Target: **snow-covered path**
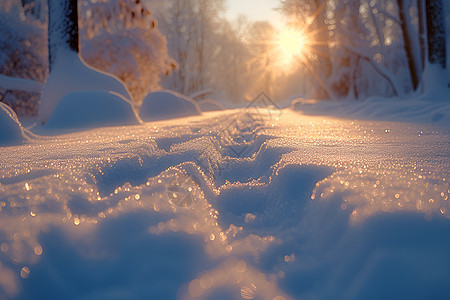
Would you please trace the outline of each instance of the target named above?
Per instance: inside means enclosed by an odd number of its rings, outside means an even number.
[[[205,114],[201,116],[134,126],[101,129],[33,140],[25,145],[0,148],[0,296],[32,299],[42,295],[54,299],[413,299],[444,299],[450,292],[450,280],[449,129],[410,123],[357,121],[305,116],[288,110],[250,109]]]

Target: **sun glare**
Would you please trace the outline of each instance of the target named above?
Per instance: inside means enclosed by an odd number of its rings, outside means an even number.
[[[282,65],[287,66],[293,63],[294,59],[299,58],[304,54],[304,50],[306,42],[306,37],[304,33],[300,31],[293,28],[285,28],[279,32],[276,41],[277,47],[279,51],[279,60]]]

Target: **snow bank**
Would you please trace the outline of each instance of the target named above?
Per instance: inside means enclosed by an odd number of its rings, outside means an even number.
[[[7,105],[1,102],[0,103],[0,146],[7,146],[12,145],[19,144],[28,139],[28,138],[25,134],[24,130],[17,116],[13,110]]]
[[[170,90],[163,90],[150,93],[145,97],[140,110],[139,116],[144,121],[154,121],[175,118],[201,114],[200,110],[196,103],[191,99],[186,96],[180,94]]]
[[[42,90],[42,85],[38,82],[33,80],[27,79],[10,77],[0,74],[0,88],[4,89],[5,90],[15,90],[31,92],[41,92]]]
[[[51,116],[42,128],[49,129],[78,129],[111,126],[134,125],[139,123],[138,119],[134,111],[130,102],[121,95],[114,92],[100,91],[80,91],[76,92],[72,92],[63,97],[58,103]]]
[[[63,56],[61,53],[59,60],[55,62],[54,66],[45,85],[39,109],[39,122],[44,123],[50,118],[58,102],[68,93],[83,90],[98,90],[113,91],[131,100],[130,94],[122,81],[113,75],[104,72],[87,65],[79,55],[71,51],[67,51]]]
[[[307,114],[316,115],[330,115],[340,117],[368,120],[401,121],[408,122],[416,122],[440,125],[443,126],[450,126],[450,104],[447,100],[450,98],[450,94],[440,93],[428,93],[420,98],[400,99],[373,97],[365,100],[357,101],[353,100],[337,101],[320,101],[304,99],[294,99],[291,105],[291,109],[301,111]]]
[[[450,102],[450,70],[446,69],[442,69],[439,64],[433,64],[427,63],[423,74],[423,78],[424,94],[419,98],[426,101],[435,101]]]
[[[214,111],[225,110],[226,108],[220,103],[212,99],[202,99],[197,102],[198,106],[200,107],[201,111]]]

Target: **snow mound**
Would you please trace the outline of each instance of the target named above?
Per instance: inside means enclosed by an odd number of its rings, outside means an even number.
[[[20,144],[25,140],[29,139],[25,134],[24,130],[17,116],[13,110],[9,106],[4,103],[0,102],[0,146],[6,146]]]
[[[58,103],[64,96],[72,92],[90,90],[103,90],[116,92],[128,99],[132,99],[129,92],[122,81],[115,76],[89,66],[85,62],[77,53],[68,52],[61,56],[60,60],[56,61],[54,67],[49,76],[44,88],[39,111],[39,122],[44,123],[49,119]]]
[[[194,101],[188,97],[170,90],[159,90],[161,91],[151,92],[145,97],[141,107],[139,116],[144,121],[154,121],[196,115],[200,115],[200,109]]]
[[[303,110],[307,107],[313,107],[317,102],[317,100],[302,98],[296,98],[291,101],[290,108],[295,111],[299,110]]]
[[[11,77],[0,74],[0,88],[4,89],[5,90],[17,90],[31,92],[36,92],[40,93],[42,90],[42,85],[38,82],[37,81],[28,79]]]
[[[212,99],[204,99],[197,102],[199,106],[202,111],[213,111],[226,110],[226,109],[223,105],[216,101]]]
[[[423,95],[418,99],[422,100],[436,102],[448,102],[450,95],[450,72],[446,69],[441,68],[439,64],[426,64],[423,76],[423,82],[424,90]]]
[[[68,94],[60,100],[48,121],[43,127],[47,129],[78,129],[111,126],[134,125],[140,123],[129,101],[119,94],[114,92],[100,91],[92,91],[83,91],[73,92]]]

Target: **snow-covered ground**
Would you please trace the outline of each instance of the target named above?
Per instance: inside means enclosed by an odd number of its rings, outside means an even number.
[[[355,119],[392,121],[413,122],[450,127],[450,92],[444,91],[439,93],[434,97],[427,96],[417,97],[409,97],[402,99],[398,99],[378,97],[374,97],[364,100],[357,101],[353,99],[340,101],[319,101],[301,98],[295,99],[291,102],[291,108],[295,110],[299,110],[312,115],[329,115]]]
[[[21,145],[0,148],[0,298],[37,299],[347,299],[448,299],[450,277],[449,128],[418,123],[378,121],[358,121],[319,116],[308,116],[289,110],[255,108],[205,113],[199,116],[120,127],[109,127],[57,136],[35,137]]]

